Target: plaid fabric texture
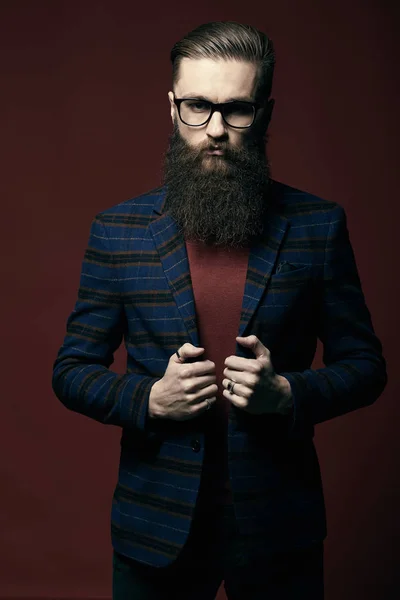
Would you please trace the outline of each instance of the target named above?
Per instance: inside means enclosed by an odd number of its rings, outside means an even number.
[[[76,306],[67,321],[66,335],[54,364],[53,390],[65,407],[103,423],[122,427],[119,475],[112,502],[111,523],[112,545],[117,552],[152,566],[167,566],[177,557],[188,536],[200,482],[207,415],[185,422],[146,419],[151,386],[163,376],[170,357],[185,341],[199,346],[195,309],[186,247],[173,218],[163,210],[166,188],[160,188],[101,212],[94,218],[84,259]],[[274,181],[263,240],[251,247],[238,336],[255,334],[270,351],[275,370],[289,379],[294,396],[294,416],[270,415],[254,416],[230,407],[228,437],[229,466],[238,528],[244,534],[264,537],[266,550],[281,551],[309,545],[326,537],[325,507],[318,460],[313,441],[314,425],[375,402],[386,385],[386,371],[381,345],[374,332],[361,287],[342,207]],[[128,365],[124,375],[110,372],[113,354],[124,339]],[[318,338],[323,342],[325,368],[310,370]],[[237,344],[237,356],[251,357]]]

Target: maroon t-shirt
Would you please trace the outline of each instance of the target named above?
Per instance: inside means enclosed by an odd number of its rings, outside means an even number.
[[[215,362],[218,389],[216,405],[210,414],[205,433],[205,451],[199,500],[217,504],[230,503],[232,499],[228,475],[227,454],[227,435],[229,400],[222,395],[225,363],[227,357],[236,353],[236,336],[238,335],[241,309],[248,263],[249,248],[222,248],[206,245],[200,242],[186,242],[186,243],[194,295],[199,335],[199,345],[205,349],[204,358]]]

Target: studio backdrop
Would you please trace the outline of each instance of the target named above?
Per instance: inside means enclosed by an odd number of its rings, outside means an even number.
[[[399,474],[398,255],[399,196],[397,178],[398,142],[398,10],[394,2],[378,0],[315,0],[243,3],[237,0],[141,3],[125,0],[9,0],[0,4],[2,81],[0,129],[3,147],[1,211],[2,269],[2,379],[0,599],[81,600],[111,598],[110,510],[118,469],[120,429],[96,423],[63,407],[51,389],[52,365],[64,337],[66,321],[75,304],[81,266],[92,219],[99,211],[161,185],[163,158],[171,128],[167,93],[171,87],[170,49],[177,40],[200,23],[215,20],[234,20],[252,24],[268,33],[275,42],[277,60],[273,93],[276,103],[268,141],[273,178],[344,206],[364,292],[388,364],[389,384],[376,404],[317,426],[315,441],[321,464],[328,519],[328,537],[325,544],[326,600],[393,599],[399,590],[400,577],[394,551],[399,541]],[[120,348],[112,369],[124,371],[126,353]],[[320,347],[314,365],[321,366]]]

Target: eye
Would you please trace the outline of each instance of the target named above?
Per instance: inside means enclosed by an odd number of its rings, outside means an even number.
[[[199,101],[195,100],[193,101],[189,101],[188,100],[187,105],[189,109],[195,112],[201,112],[208,111],[209,107],[207,103],[203,101],[197,100]]]
[[[253,109],[252,105],[244,103],[238,102],[233,102],[226,105],[226,109],[225,110],[228,115],[243,116],[245,116],[253,113]]]

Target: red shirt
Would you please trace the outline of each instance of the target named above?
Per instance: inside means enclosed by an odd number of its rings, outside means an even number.
[[[229,481],[227,459],[227,433],[229,400],[222,395],[225,363],[227,357],[236,353],[236,336],[238,335],[241,310],[248,263],[249,248],[223,248],[206,245],[200,242],[192,242],[186,241],[194,295],[200,346],[205,348],[204,358],[215,362],[218,389],[216,406],[205,432],[205,451],[200,492],[200,498],[217,503],[228,503],[232,501]]]

